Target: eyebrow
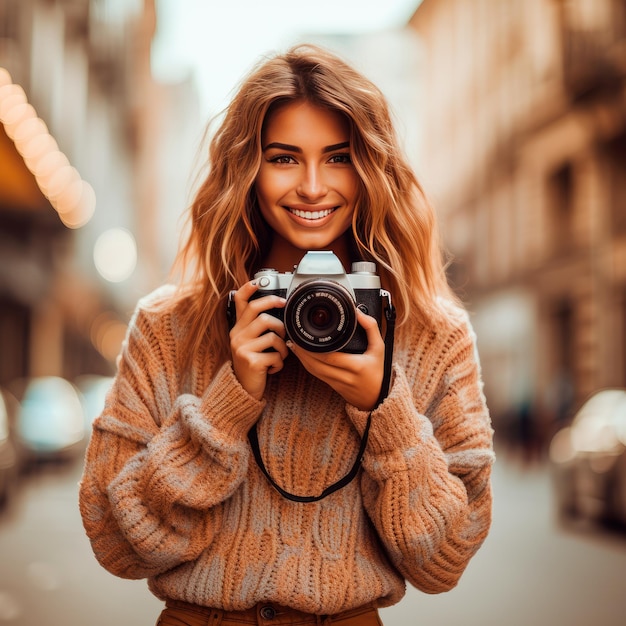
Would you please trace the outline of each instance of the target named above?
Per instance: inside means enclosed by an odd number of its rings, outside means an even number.
[[[263,152],[272,149],[279,149],[287,151],[301,154],[302,150],[300,147],[288,144],[278,142],[274,142],[267,145],[263,148]],[[327,146],[322,149],[322,153],[327,153],[346,148],[349,148],[350,144],[348,141],[339,143]]]

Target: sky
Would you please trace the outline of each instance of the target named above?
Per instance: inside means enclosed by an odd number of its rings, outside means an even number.
[[[285,50],[291,44],[307,39],[306,34],[358,34],[392,29],[404,26],[422,0],[161,0],[157,0],[158,26],[152,54],[153,70],[157,78],[164,81],[177,80],[193,71],[197,81],[203,109],[213,115],[227,104],[233,89],[244,75],[264,54]]]

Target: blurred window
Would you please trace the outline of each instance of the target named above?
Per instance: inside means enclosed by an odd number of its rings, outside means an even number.
[[[609,181],[612,223],[612,231],[622,233],[626,232],[626,133],[623,133],[609,144],[607,152],[608,175]]]
[[[563,0],[558,3],[560,12],[561,36],[563,43],[564,78],[566,84],[574,95],[583,95],[598,88],[608,87],[618,81],[621,73],[619,58],[623,54],[620,50],[626,29],[626,3],[622,0]]]
[[[0,297],[0,347],[0,384],[6,384],[14,379],[26,375],[27,369],[28,344],[30,320],[30,314],[26,307],[14,301]]]
[[[16,0],[3,0],[0,3],[0,40],[17,40],[18,36],[18,11]]]
[[[551,228],[554,251],[557,255],[564,253],[571,249],[574,193],[574,175],[572,163],[567,162],[552,173],[548,180],[548,197],[549,209],[551,216],[552,228]]]
[[[570,414],[575,393],[575,377],[574,364],[576,360],[574,355],[575,335],[575,304],[567,297],[554,302],[551,324],[552,350],[553,357],[552,372],[552,409],[557,422],[564,421]]]
[[[554,320],[555,318],[555,333],[558,343],[556,352],[558,365],[560,369],[565,369],[571,366],[573,353],[571,344],[573,336],[574,325],[573,323],[574,315],[573,306],[570,301],[565,299],[558,303],[555,309]]]

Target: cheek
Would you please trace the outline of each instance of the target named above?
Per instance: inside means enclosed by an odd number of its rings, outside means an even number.
[[[258,209],[265,220],[272,224],[274,211],[272,210],[277,204],[280,196],[272,186],[268,184],[267,178],[259,176],[255,183],[255,191]]]
[[[261,205],[263,205],[269,193],[268,188],[268,184],[267,177],[260,172],[255,181],[255,192],[258,200]]]
[[[346,171],[336,182],[336,188],[341,190],[342,194],[345,197],[353,201],[355,200],[360,188],[360,179],[355,172],[347,173]]]
[[[256,179],[255,186],[257,196],[261,204],[274,202],[283,195],[289,188],[289,182],[286,176],[282,176],[277,173],[268,173],[260,172]]]

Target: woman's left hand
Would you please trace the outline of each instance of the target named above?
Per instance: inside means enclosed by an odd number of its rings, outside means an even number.
[[[366,351],[361,354],[353,354],[342,352],[317,353],[308,351],[291,341],[286,344],[300,361],[308,372],[328,384],[349,403],[362,410],[370,410],[374,408],[379,396],[383,379],[385,346],[376,320],[357,309],[357,320],[366,332],[368,344]]]

